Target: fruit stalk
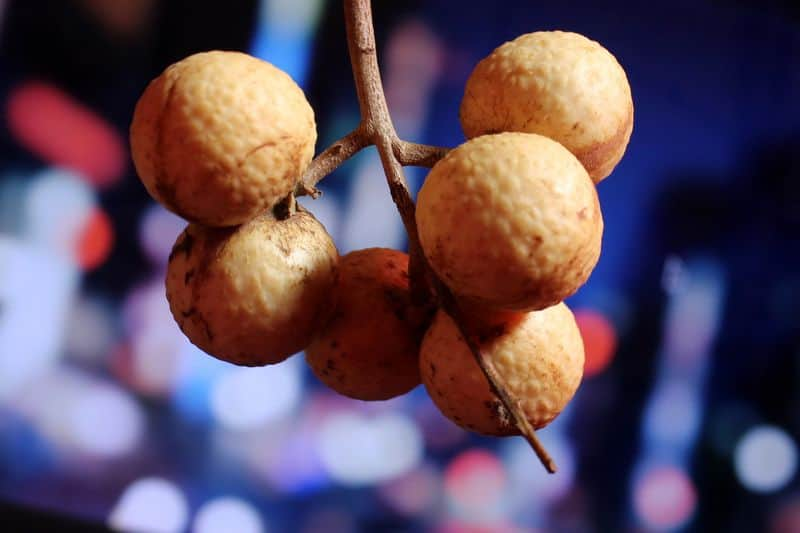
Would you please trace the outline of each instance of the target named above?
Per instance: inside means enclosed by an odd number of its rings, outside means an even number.
[[[511,396],[490,360],[483,356],[477,343],[464,324],[464,320],[454,296],[429,267],[420,247],[415,217],[415,204],[411,197],[402,168],[404,164],[431,166],[446,154],[446,149],[401,141],[398,137],[388,111],[378,65],[370,0],[344,0],[344,8],[349,51],[362,118],[362,122],[352,135],[366,139],[368,144],[374,144],[378,150],[392,197],[399,211],[409,238],[410,273],[412,292],[415,298],[421,299],[433,293],[440,305],[452,318],[493,391],[498,397],[521,433],[530,445],[548,472],[556,472],[556,465],[539,440],[517,400]]]

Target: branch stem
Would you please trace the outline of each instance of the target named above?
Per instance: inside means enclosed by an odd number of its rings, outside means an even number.
[[[378,150],[392,198],[398,209],[408,235],[409,244],[411,291],[416,301],[430,295],[428,281],[432,284],[433,292],[441,307],[452,317],[491,388],[511,416],[519,430],[531,446],[547,470],[552,473],[556,471],[556,465],[539,441],[520,404],[511,394],[490,360],[481,353],[480,347],[466,328],[464,320],[454,296],[429,267],[420,246],[415,217],[415,205],[410,193],[402,168],[404,164],[410,165],[431,166],[446,154],[446,149],[416,144],[399,140],[389,114],[379,71],[370,0],[344,0],[344,9],[349,51],[362,119],[358,129]]]

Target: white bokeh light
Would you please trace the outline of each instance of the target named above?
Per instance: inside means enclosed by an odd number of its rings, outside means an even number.
[[[690,442],[695,439],[700,426],[701,410],[701,403],[696,389],[683,381],[677,379],[664,382],[655,388],[645,410],[644,427],[646,437],[659,442],[674,443]]]
[[[59,359],[69,309],[78,281],[78,272],[73,264],[43,247],[0,236],[0,316],[0,402],[23,389],[28,382],[46,373]]]
[[[109,515],[108,524],[112,529],[119,531],[131,531],[153,533],[177,533],[185,530],[188,522],[188,506],[184,496],[175,484],[162,478],[151,477],[139,479],[127,487]]]
[[[294,357],[279,364],[256,368],[232,368],[217,379],[213,386],[210,399],[212,412],[217,422],[227,429],[236,430],[250,430],[288,415],[299,403],[302,390],[300,358]]]
[[[147,257],[156,265],[166,265],[170,252],[177,238],[187,225],[186,221],[157,204],[153,202],[145,211],[140,220],[139,235],[140,244]]]
[[[60,253],[65,257],[72,257],[73,246],[84,227],[96,204],[94,193],[90,185],[73,172],[58,168],[51,168],[36,175],[25,201],[25,218],[24,233],[27,240]]]
[[[398,413],[383,414],[372,418],[367,418],[351,413],[339,413],[330,416],[323,424],[319,437],[319,453],[323,466],[334,480],[344,485],[357,486],[369,485],[394,478],[407,472],[419,464],[423,454],[423,439],[420,431],[413,421],[406,416]]]
[[[262,533],[266,531],[262,520],[256,508],[246,501],[231,497],[223,497],[208,502],[201,506],[194,520],[192,533],[227,533],[231,532],[242,533]]]
[[[139,405],[126,391],[110,384],[87,386],[76,398],[69,411],[70,429],[72,444],[84,453],[106,458],[118,457],[131,451],[139,443],[144,431],[144,415]]]
[[[792,480],[797,470],[797,448],[795,443],[785,431],[775,426],[762,425],[751,428],[739,441],[734,452],[734,465],[737,476],[743,486],[752,491],[762,493],[774,492],[784,487]]]

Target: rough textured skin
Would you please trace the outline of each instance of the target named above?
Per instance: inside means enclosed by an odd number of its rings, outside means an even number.
[[[504,309],[525,310],[541,309],[557,303],[575,292],[587,279],[599,259],[603,227],[603,222],[595,187],[578,160],[560,144],[542,136],[524,133],[503,133],[474,138],[453,150],[433,167],[419,193],[416,217],[422,247],[433,269],[457,295],[480,305]]]
[[[327,319],[333,306],[332,290],[335,283],[338,254],[334,244],[322,225],[308,213],[299,212],[280,222],[264,214],[236,228],[209,228],[192,224],[180,235],[170,255],[166,281],[166,293],[173,316],[191,342],[214,357],[239,365],[254,366],[276,363],[303,349]]]
[[[385,400],[405,393],[420,384],[418,353],[421,341],[432,315],[432,308],[412,306],[409,289],[408,255],[391,249],[372,248],[349,253],[340,260],[339,278],[335,289],[337,306],[331,320],[322,332],[305,350],[307,361],[318,378],[338,393],[360,400]]]
[[[531,424],[536,428],[544,427],[560,413],[573,396],[582,379],[584,360],[584,348],[580,334],[571,311],[561,303],[543,310],[527,313],[514,319],[498,321],[485,328],[476,335],[484,355],[492,361],[513,397],[518,399]],[[430,396],[445,416],[464,428],[486,435],[504,436],[519,434],[501,403],[493,392],[452,320],[446,313],[439,311],[423,341],[420,358],[422,380]]]
[[[528,33],[502,45],[477,64],[467,83],[460,110],[462,128],[468,138],[504,131],[537,133],[552,138],[567,147],[584,165],[595,183],[608,176],[622,157],[632,132],[633,120],[633,106],[630,87],[625,72],[613,55],[598,43],[578,34],[558,31]]]
[[[268,63],[242,53],[215,51],[195,54],[169,67],[149,84],[136,106],[130,132],[132,154],[137,172],[149,193],[167,208],[190,221],[210,226],[230,226],[242,223],[275,204],[292,190],[313,156],[316,134],[314,114],[302,91],[287,74]]]

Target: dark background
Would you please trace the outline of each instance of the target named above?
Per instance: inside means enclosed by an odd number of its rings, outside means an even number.
[[[636,108],[634,132],[624,160],[599,189],[606,226],[602,259],[587,285],[571,301],[588,345],[586,378],[570,408],[541,435],[563,470],[549,478],[520,439],[500,440],[466,435],[438,415],[421,387],[402,399],[369,405],[336,397],[313,379],[298,356],[277,367],[245,371],[216,362],[184,342],[169,316],[163,296],[164,259],[183,222],[155,206],[134,174],[127,147],[127,129],[136,100],[147,82],[173,61],[208,48],[246,50],[285,69],[302,85],[317,115],[320,150],[358,121],[339,2],[304,1],[11,0],[0,3],[0,497],[8,504],[1,516],[44,519],[50,514],[122,529],[162,531],[683,531],[800,532],[796,442],[800,434],[800,50],[800,10],[791,2],[676,1],[670,2],[457,2],[450,0],[375,3],[376,31],[389,104],[401,135],[415,141],[450,146],[463,142],[457,116],[463,86],[473,66],[496,46],[520,34],[548,28],[576,31],[599,41],[615,55],[628,73]],[[374,153],[369,149],[323,182],[323,199],[306,204],[326,224],[342,253],[368,245],[404,247],[402,228],[391,207]],[[425,171],[408,169],[418,186]]]

